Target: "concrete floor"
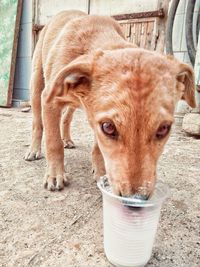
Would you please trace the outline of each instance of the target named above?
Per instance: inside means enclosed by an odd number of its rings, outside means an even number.
[[[81,111],[76,112],[73,124],[73,135],[77,148],[73,150],[65,150],[65,156],[66,168],[70,176],[70,186],[61,192],[49,192],[43,189],[42,183],[46,163],[45,159],[34,162],[27,162],[22,159],[30,143],[31,113],[23,113],[16,109],[0,109],[0,235],[0,267],[16,266],[73,267],[107,267],[111,266],[105,258],[103,248],[102,223],[102,204],[101,195],[91,174],[90,152],[92,144],[92,133],[88,126],[85,117]],[[152,267],[196,267],[200,266],[200,149],[200,140],[185,135],[179,127],[175,127],[159,163],[158,169],[159,177],[166,181],[171,189],[171,196],[165,203],[163,207],[156,239],[151,259],[147,266]]]

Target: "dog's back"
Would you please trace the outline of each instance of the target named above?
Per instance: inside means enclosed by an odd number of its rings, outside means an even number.
[[[33,61],[33,66],[37,67],[38,69],[38,65],[42,65],[44,64],[47,57],[50,49],[53,45],[58,36],[65,25],[70,21],[77,18],[77,17],[86,16],[87,14],[81,11],[77,11],[73,10],[71,11],[63,11],[59,13],[51,19],[51,21],[43,28],[41,32],[34,52]]]
[[[133,45],[126,42],[120,26],[114,19],[105,16],[89,15],[80,11],[64,11],[52,18],[52,19],[43,29],[36,48],[33,64],[38,66],[38,62],[41,58],[42,67],[45,80],[49,80],[52,77],[65,65],[69,63],[77,57],[84,54],[90,53],[95,50],[100,49],[106,50],[129,47],[133,47]],[[59,67],[55,66],[59,61]]]
[[[42,55],[43,61],[45,61],[48,55],[49,51],[56,41],[59,35],[62,31],[65,26],[71,21],[84,16],[87,16],[87,14],[81,11],[77,11],[74,10],[70,11],[63,11],[59,13],[51,19],[51,21],[45,26],[43,30],[44,32],[44,36],[39,41],[42,41],[43,44],[42,49]]]

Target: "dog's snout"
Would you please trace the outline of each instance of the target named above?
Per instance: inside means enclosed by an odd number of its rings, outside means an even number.
[[[139,185],[140,184],[133,184],[129,182],[125,182],[124,180],[126,179],[124,179],[120,182],[112,181],[112,186],[114,190],[114,193],[118,195],[123,197],[134,198],[140,200],[148,200],[152,193],[154,188],[154,182],[152,181],[143,181],[143,183]]]

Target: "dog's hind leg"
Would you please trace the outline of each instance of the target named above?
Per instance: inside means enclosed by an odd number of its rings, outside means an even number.
[[[34,52],[33,64],[33,68],[30,85],[31,93],[31,105],[33,114],[32,127],[32,138],[30,147],[28,151],[25,156],[25,160],[30,161],[36,160],[41,158],[42,157],[41,152],[41,145],[43,130],[42,118],[41,103],[41,95],[44,88],[44,82],[42,64],[42,55],[41,57],[42,44],[43,38],[40,38],[37,44],[35,54]],[[40,34],[44,35],[45,31],[44,31]]]
[[[75,108],[73,108],[69,106],[62,116],[61,123],[61,132],[62,138],[64,145],[64,147],[70,149],[75,148],[75,145],[71,138],[70,129],[71,122],[73,118],[73,113],[75,112]]]
[[[102,176],[106,174],[104,161],[103,157],[96,140],[95,140],[92,152],[92,169],[94,176],[95,180],[97,180]]]

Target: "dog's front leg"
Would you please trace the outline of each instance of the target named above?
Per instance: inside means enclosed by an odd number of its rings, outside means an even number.
[[[48,190],[54,191],[55,190],[62,190],[67,183],[67,178],[64,169],[64,152],[63,143],[61,139],[60,128],[60,121],[61,117],[62,107],[56,103],[54,99],[51,101],[47,101],[46,95],[48,94],[44,91],[42,98],[42,109],[43,121],[45,136],[46,152],[47,166],[47,170],[45,175],[44,186],[48,188]]]

